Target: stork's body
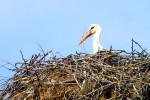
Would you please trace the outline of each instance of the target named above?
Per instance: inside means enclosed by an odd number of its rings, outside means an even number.
[[[100,43],[101,27],[97,24],[92,24],[89,29],[87,33],[85,35],[81,40],[78,45],[79,45],[89,37],[93,34],[94,35],[93,40],[93,52],[95,53],[101,50],[103,50],[103,48]]]

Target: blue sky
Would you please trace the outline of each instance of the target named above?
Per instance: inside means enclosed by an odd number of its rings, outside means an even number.
[[[134,38],[134,40],[141,44],[143,48],[147,48],[147,51],[150,52],[150,5],[150,0],[0,0],[0,58],[10,62],[14,64],[17,62],[22,62],[20,50],[24,53],[23,54],[26,59],[30,59],[31,56],[40,52],[38,49],[39,47],[37,43],[41,44],[45,52],[52,50],[54,54],[59,51],[61,55],[66,56],[70,54],[75,54],[76,51],[80,52],[84,52],[82,45],[78,47],[77,45],[81,38],[83,34],[89,27],[92,23],[100,24],[102,28],[102,32],[100,40],[103,47],[108,49],[112,45],[113,49],[121,49],[131,51],[131,39]],[[92,42],[93,37],[91,37],[83,43],[87,52],[88,53],[93,53]],[[9,77],[13,74],[1,66],[0,71],[0,76],[5,76]],[[0,61],[0,65],[4,64],[4,62]],[[12,68],[10,65],[6,67]]]

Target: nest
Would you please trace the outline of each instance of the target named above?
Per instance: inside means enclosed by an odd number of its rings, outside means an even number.
[[[37,55],[33,55],[31,59],[27,60],[23,58],[24,62],[20,63],[16,63],[14,71],[16,72],[13,77],[8,80],[5,84],[1,84],[1,86],[5,87],[0,93],[0,99],[23,100],[58,100],[62,99],[69,100],[75,99],[80,100],[88,100],[86,99],[95,100],[103,100],[107,99],[114,100],[150,100],[150,61],[149,54],[144,50],[141,52],[133,51],[129,53],[123,50],[114,50],[110,49],[110,50],[101,51],[96,54],[77,53],[74,55],[72,54],[66,57],[58,58],[53,55],[52,51],[46,53]],[[46,60],[47,56],[51,57]]]

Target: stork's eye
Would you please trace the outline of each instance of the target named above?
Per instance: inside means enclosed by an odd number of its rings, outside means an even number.
[[[90,28],[93,29],[94,29],[94,25],[93,27]]]

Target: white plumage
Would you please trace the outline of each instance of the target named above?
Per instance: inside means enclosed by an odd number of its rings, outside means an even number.
[[[93,24],[89,27],[88,31],[81,40],[78,45],[80,45],[80,44],[84,42],[82,41],[84,41],[89,37],[92,35],[94,35],[93,40],[93,52],[95,53],[99,51],[105,49],[101,46],[100,41],[100,37],[102,29],[101,28],[98,24]]]

